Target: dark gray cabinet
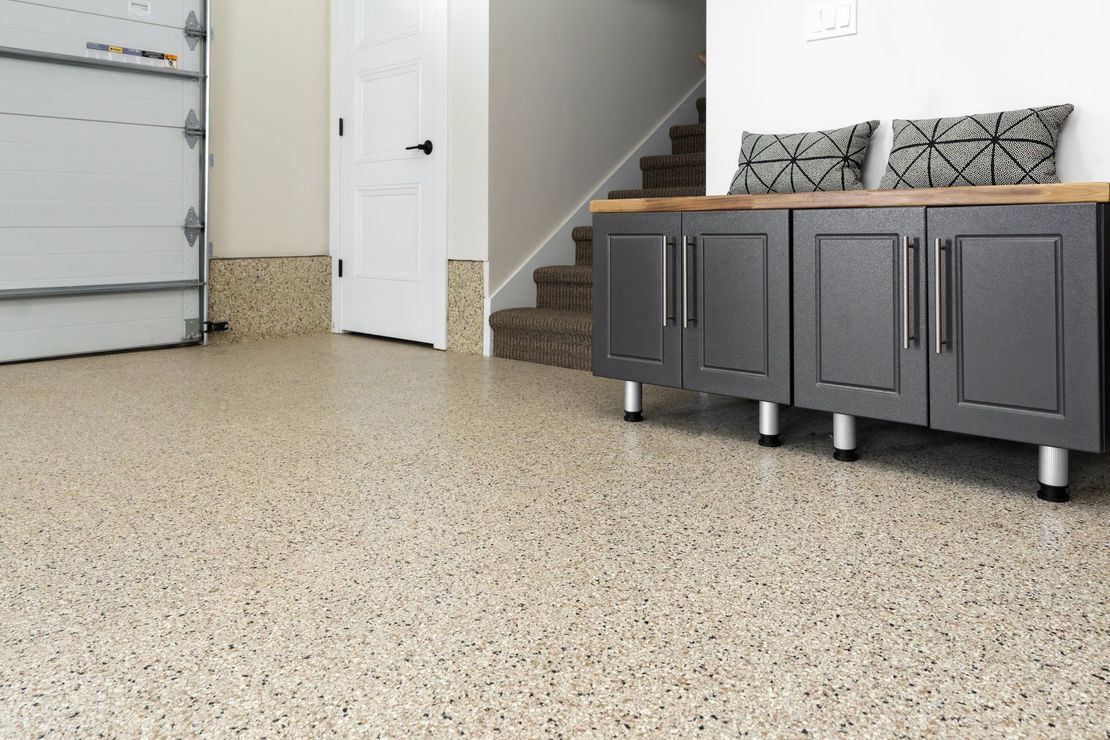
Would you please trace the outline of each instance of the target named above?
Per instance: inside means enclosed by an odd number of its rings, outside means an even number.
[[[676,318],[678,278],[676,268],[676,242],[681,230],[681,215],[677,213],[648,213],[644,214],[615,214],[595,217],[593,237],[593,302],[594,310],[592,367],[595,375],[680,388],[682,381],[682,326]]]
[[[879,209],[795,210],[794,215],[793,259],[794,263],[794,400],[800,407],[923,425],[928,424],[928,355],[924,340],[926,279],[924,268],[925,208],[883,208]]]
[[[786,404],[791,402],[790,291],[789,211],[684,213],[682,229],[685,288],[683,307],[683,387],[693,390]]]
[[[791,394],[790,289],[790,214],[784,211],[666,214],[606,214],[594,218],[594,308],[593,370],[595,375],[787,404]]]
[[[945,430],[1084,451],[1102,451],[1104,434],[1101,380],[1103,376],[1103,223],[1096,204],[932,208],[928,212],[929,251],[930,379],[929,388],[931,427]]]
[[[766,196],[739,197],[751,210],[597,215],[594,232],[594,373],[625,380],[625,420],[641,419],[643,382],[760,400],[760,444],[778,444],[779,403],[832,412],[835,458],[856,460],[856,417],[876,418],[1038,445],[1039,496],[1050,501],[1068,500],[1068,450],[1104,452],[1110,436],[1110,394],[1106,389],[1110,361],[1106,202],[1093,187],[1095,202],[1069,203],[1075,186],[1060,186],[1060,203],[1044,203],[1046,185],[1021,191],[1009,193],[974,188],[907,200],[897,193],[873,193],[857,200],[813,194],[824,208],[762,210]],[[1022,205],[965,205],[996,193],[998,198],[1029,197]]]

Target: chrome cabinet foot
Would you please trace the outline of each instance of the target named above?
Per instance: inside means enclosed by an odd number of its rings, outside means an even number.
[[[766,447],[777,447],[781,445],[779,416],[780,408],[778,403],[759,401],[759,445]]]
[[[1069,451],[1066,449],[1048,446],[1039,446],[1039,478],[1040,487],[1037,494],[1039,498],[1046,501],[1059,503],[1066,502],[1070,499],[1069,490]]]
[[[627,422],[640,422],[643,420],[642,411],[642,382],[624,381],[624,420]]]
[[[859,459],[856,450],[856,420],[855,416],[833,413],[833,433],[834,459],[843,462],[853,462]]]

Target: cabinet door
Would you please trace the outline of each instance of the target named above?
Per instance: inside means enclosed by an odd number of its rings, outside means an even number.
[[[934,317],[930,379],[931,425],[938,429],[1086,451],[1101,451],[1103,410],[1100,386],[1102,233],[1099,207],[1093,204],[935,208],[929,210],[930,316]],[[941,344],[937,353],[937,330]]]
[[[680,306],[683,322],[683,386],[688,389],[786,404],[791,401],[790,272],[789,211],[749,211],[743,212],[693,213],[683,215],[682,273],[684,289]]]
[[[676,318],[678,308],[676,257],[676,243],[682,222],[678,213],[650,213],[646,214],[600,214],[594,217],[593,302],[593,371],[595,375],[680,388],[682,377],[682,326]]]
[[[924,260],[925,212],[923,208],[803,210],[794,211],[794,403],[801,407],[923,425],[928,424],[928,357],[925,345],[925,287]]]

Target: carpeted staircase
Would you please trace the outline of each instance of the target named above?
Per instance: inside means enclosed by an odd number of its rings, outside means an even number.
[[[534,271],[537,294],[537,307],[508,309],[493,313],[489,320],[493,335],[493,356],[584,370],[591,368],[592,302],[592,225],[573,228],[572,237],[576,244],[575,264],[541,267]],[[607,196],[612,199],[705,195],[705,97],[697,101],[698,123],[673,126],[670,130],[672,154],[641,157],[642,189],[611,191]]]

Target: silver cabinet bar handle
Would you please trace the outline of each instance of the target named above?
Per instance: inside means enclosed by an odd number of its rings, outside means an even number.
[[[903,333],[903,349],[908,351],[910,344],[909,291],[909,259],[908,236],[902,236],[902,295]]]
[[[934,312],[935,336],[935,354],[942,354],[942,322],[941,287],[940,283],[941,277],[941,238],[936,238],[934,245]]]
[[[666,250],[667,240],[666,236],[661,236],[661,256],[662,266],[661,270],[662,310],[662,326],[666,328],[668,319],[667,310],[668,295],[667,286],[667,259]]]
[[[688,237],[684,235],[682,247],[682,278],[683,326],[685,329],[688,325]]]

